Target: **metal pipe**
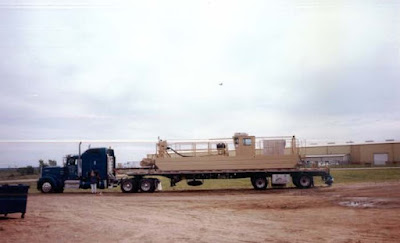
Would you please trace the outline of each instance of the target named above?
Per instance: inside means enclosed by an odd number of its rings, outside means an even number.
[[[79,159],[81,159],[81,146],[82,142],[80,140],[79,145]]]
[[[80,142],[79,145],[79,155],[77,163],[78,169],[78,177],[81,177],[82,175],[82,167],[81,152],[81,146],[82,142]]]

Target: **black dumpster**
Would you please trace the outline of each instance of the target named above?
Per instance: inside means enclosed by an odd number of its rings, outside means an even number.
[[[21,184],[17,185],[9,185],[5,184],[7,185],[0,185],[0,214],[4,214],[6,217],[8,213],[22,213],[20,218],[24,218],[24,217],[26,210],[27,198],[27,194],[30,186]]]

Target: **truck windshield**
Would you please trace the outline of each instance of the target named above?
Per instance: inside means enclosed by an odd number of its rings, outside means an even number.
[[[76,159],[74,158],[68,158],[67,163],[67,165],[75,165],[76,163]]]

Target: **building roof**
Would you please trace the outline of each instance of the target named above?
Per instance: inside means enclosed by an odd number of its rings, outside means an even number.
[[[380,141],[375,142],[374,140],[368,140],[364,142],[353,142],[355,141],[347,142],[307,142],[306,147],[315,147],[340,146],[345,146],[364,145],[370,145],[389,144],[399,144],[400,142],[393,139],[388,139],[387,141],[383,141],[379,142]]]

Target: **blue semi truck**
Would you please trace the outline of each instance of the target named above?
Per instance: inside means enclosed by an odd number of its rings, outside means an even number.
[[[156,160],[147,158],[142,160],[141,167],[133,168],[116,168],[116,160],[113,149],[109,148],[91,148],[81,154],[80,143],[79,148],[79,155],[66,155],[64,167],[44,167],[41,172],[41,176],[37,184],[37,188],[44,193],[59,193],[63,192],[65,188],[82,189],[90,188],[90,174],[93,170],[98,176],[99,180],[98,187],[101,189],[115,187],[119,185],[123,193],[140,192],[153,192],[161,187],[158,177],[164,177],[170,180],[170,185],[175,186],[178,182],[186,180],[188,185],[193,186],[197,186],[202,185],[204,180],[209,179],[231,179],[248,178],[255,190],[265,190],[269,184],[269,179],[272,187],[281,187],[286,185],[291,182],[295,186],[302,189],[314,186],[314,177],[321,177],[322,181],[329,186],[333,183],[333,179],[328,168],[305,168],[304,163],[300,158],[296,159],[297,166],[293,167],[286,167],[282,168],[278,166],[271,168],[261,166],[252,169],[236,166],[229,169],[218,169],[206,168],[184,167],[185,163],[175,163],[186,159],[190,165],[196,166],[196,157],[180,153],[168,146],[164,146],[167,142],[160,140],[157,145],[158,151],[155,157],[163,155],[167,157],[166,162],[171,161],[176,164],[175,169],[162,168],[162,160]],[[209,163],[208,159],[215,164],[220,162],[227,161],[227,153],[223,153],[227,148],[227,143],[222,146],[219,142],[213,150],[210,142],[206,150],[212,155],[208,157],[201,156],[203,163]],[[238,143],[236,149],[239,153],[242,146],[247,146],[247,144]],[[250,160],[253,156],[242,157],[238,158]],[[169,153],[174,152],[179,158],[174,157]],[[293,148],[295,148],[295,143],[293,143]],[[295,139],[293,135],[292,142]],[[282,158],[274,156],[273,158]]]
[[[114,185],[117,181],[115,175],[115,157],[113,149],[107,148],[90,148],[81,155],[68,155],[65,159],[65,165],[62,167],[43,167],[41,171],[41,176],[37,183],[37,188],[44,193],[56,192],[60,193],[64,191],[64,188],[80,188],[85,189],[90,188],[90,182],[89,178],[92,170],[95,172],[99,179],[98,185],[100,189],[107,188]]]

